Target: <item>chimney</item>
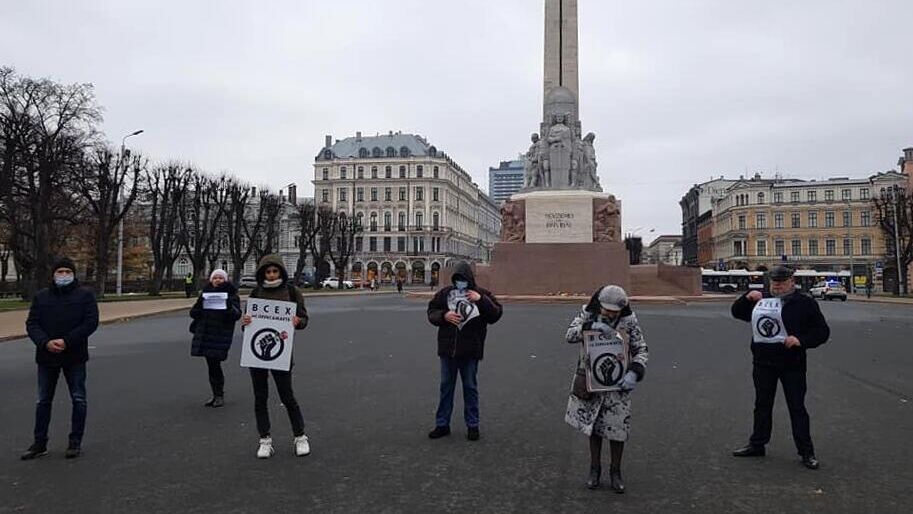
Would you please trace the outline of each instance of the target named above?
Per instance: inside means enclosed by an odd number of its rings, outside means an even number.
[[[296,186],[295,184],[292,184],[288,185],[288,198],[289,202],[293,205],[297,205]]]
[[[256,197],[257,195],[257,188],[255,187],[251,187],[251,195],[252,197]]]
[[[904,154],[899,163],[901,171],[907,173],[913,177],[913,147],[903,149]]]
[[[332,139],[332,135],[326,135],[325,138],[325,148],[327,148],[331,147],[333,142]]]
[[[362,133],[361,131],[357,131],[356,134],[356,140],[357,142],[361,142],[362,140]]]

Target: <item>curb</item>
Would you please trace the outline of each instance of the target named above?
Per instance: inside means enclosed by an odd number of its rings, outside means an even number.
[[[688,305],[693,303],[730,302],[734,297],[726,296],[631,296],[630,301],[634,304],[657,304]],[[563,304],[586,304],[590,299],[590,295],[576,295],[559,296],[537,295],[497,295],[498,300],[503,303]],[[405,295],[412,300],[430,300],[434,293],[420,292],[410,292]]]

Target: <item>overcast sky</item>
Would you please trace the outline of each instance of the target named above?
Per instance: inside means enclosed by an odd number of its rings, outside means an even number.
[[[154,159],[180,158],[213,172],[228,170],[250,181],[280,188],[295,181],[303,193],[312,195],[313,160],[328,133],[337,138],[395,130],[421,134],[462,164],[487,191],[487,169],[524,151],[541,118],[543,25],[543,0],[332,0],[239,1],[1,0],[0,5],[0,64],[14,66],[21,74],[95,84],[98,100],[105,108],[104,130],[113,142],[139,127],[147,132],[129,141]],[[867,174],[894,168],[903,148],[913,144],[913,3],[909,0],[653,0],[579,0],[581,117],[584,131],[594,131],[602,186],[622,199],[624,228],[642,233],[680,233],[679,199],[692,184],[723,174],[732,177],[757,172],[805,178]]]

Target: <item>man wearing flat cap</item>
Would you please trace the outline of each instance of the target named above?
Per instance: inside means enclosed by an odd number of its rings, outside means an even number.
[[[80,455],[87,411],[86,390],[86,363],[88,359],[88,338],[98,328],[99,316],[95,295],[90,291],[80,287],[75,275],[76,267],[71,259],[63,258],[56,261],[52,267],[53,278],[49,287],[38,292],[32,302],[26,323],[27,333],[36,347],[38,394],[33,444],[21,457],[24,461],[47,455],[48,432],[54,395],[61,371],[66,381],[72,404],[71,426],[65,458],[71,459]]]
[[[809,415],[804,404],[806,389],[806,351],[824,344],[829,339],[830,331],[817,303],[812,297],[797,291],[791,268],[778,265],[769,271],[770,295],[765,295],[758,291],[750,291],[738,298],[730,309],[735,318],[751,323],[752,331],[753,378],[755,389],[754,424],[749,444],[734,451],[733,455],[739,457],[763,457],[771,435],[773,408],[778,382],[782,384],[791,422],[793,438],[803,466],[816,470],[819,466],[811,439]]]

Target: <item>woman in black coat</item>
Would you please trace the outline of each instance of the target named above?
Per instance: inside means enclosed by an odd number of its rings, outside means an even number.
[[[242,314],[237,288],[228,281],[227,272],[218,268],[211,273],[209,283],[204,288],[190,312],[192,320],[191,330],[193,334],[191,355],[205,357],[208,367],[212,396],[204,405],[208,407],[220,407],[224,405],[224,375],[221,368],[221,362],[227,358],[233,339],[235,324]]]

